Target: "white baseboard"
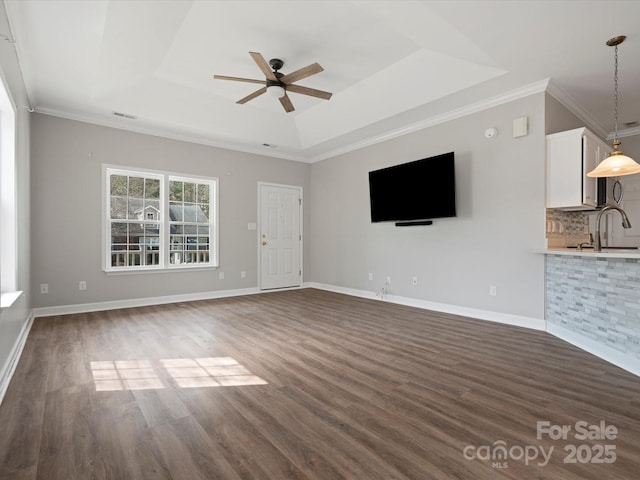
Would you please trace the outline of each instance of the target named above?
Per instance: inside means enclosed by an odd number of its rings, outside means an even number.
[[[35,317],[45,317],[49,316],[91,312],[156,305],[204,300],[262,293],[258,288],[246,288],[242,289],[225,290],[176,295],[130,299],[60,306],[35,308],[33,311]]]
[[[391,295],[386,295],[382,300],[373,292],[359,290],[319,283],[312,282],[304,285],[310,287],[365,298],[373,299],[445,313],[453,314],[488,321],[533,329],[542,331],[546,331],[546,320],[479,309],[440,303],[406,297]]]
[[[587,352],[592,354],[637,376],[640,376],[640,360],[589,338],[555,324],[548,323],[547,328],[547,332]]]
[[[157,305],[195,301],[246,295],[261,294],[289,290],[293,290],[310,287],[308,283],[304,283],[300,286],[268,290],[261,290],[257,287],[203,292],[191,294],[186,294],[155,297],[150,297],[122,300],[100,302],[60,306],[33,308],[34,317],[46,317],[50,316],[92,312]]]
[[[142,298],[61,306],[36,308],[32,310],[35,317],[41,317],[128,308],[221,298],[244,295],[259,294],[302,288],[313,288],[365,298],[381,300],[374,292],[360,290],[313,282],[305,282],[299,287],[269,290],[260,290],[256,287],[243,289],[214,291],[189,294]],[[453,314],[500,323],[540,330],[546,330],[546,324],[544,320],[521,316],[433,302],[405,297],[386,295],[384,301],[430,310]]]
[[[21,356],[23,350],[34,319],[33,313],[31,313],[25,322],[0,373],[0,403],[1,405],[3,400]]]

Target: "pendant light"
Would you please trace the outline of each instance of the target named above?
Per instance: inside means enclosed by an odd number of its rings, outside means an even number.
[[[610,177],[627,175],[640,173],[640,165],[632,159],[624,154],[619,148],[621,143],[618,138],[618,45],[622,43],[626,38],[626,36],[617,36],[606,42],[607,45],[615,47],[615,52],[614,95],[615,100],[614,109],[614,139],[612,143],[614,149],[607,158],[600,162],[596,168],[587,174],[588,177]]]

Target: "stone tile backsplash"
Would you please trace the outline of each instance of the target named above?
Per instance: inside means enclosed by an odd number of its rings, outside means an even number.
[[[587,215],[582,212],[569,212],[560,210],[546,209],[546,237],[549,238],[575,237],[588,236],[589,230],[589,220]]]
[[[546,255],[546,321],[552,323],[621,352],[636,360],[640,359],[640,261],[636,259],[621,258],[583,257],[556,255]]]
[[[548,248],[561,248],[590,241],[589,232],[589,217],[583,212],[573,212],[558,210],[546,209],[546,239]]]

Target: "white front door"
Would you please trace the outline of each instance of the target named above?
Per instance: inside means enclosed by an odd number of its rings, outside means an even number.
[[[301,286],[301,208],[302,188],[294,187],[264,184],[259,184],[259,196],[260,224],[259,228],[260,284],[260,289],[269,289]]]

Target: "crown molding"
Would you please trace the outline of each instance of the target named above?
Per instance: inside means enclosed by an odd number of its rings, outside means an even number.
[[[549,83],[549,79],[545,79],[504,93],[499,95],[493,96],[451,111],[422,120],[377,136],[323,153],[314,157],[309,161],[312,163],[327,159],[405,135],[457,119],[472,114],[507,103],[539,93],[546,91]]]
[[[57,117],[121,130],[191,143],[204,145],[228,150],[281,159],[307,163],[309,161],[299,156],[281,153],[276,150],[271,150],[255,148],[220,142],[201,136],[184,134],[173,132],[168,129],[162,128],[145,127],[132,124],[125,125],[121,122],[134,122],[137,120],[125,119],[120,121],[116,120],[111,121],[104,118],[100,118],[89,115],[85,115],[67,111],[37,106],[34,110],[39,113]]]
[[[588,112],[572,98],[569,94],[550,79],[549,80],[549,84],[546,92],[553,97],[581,120],[592,131],[603,138],[608,138],[609,132],[605,127]]]
[[[302,153],[298,154],[288,154],[275,150],[269,150],[238,145],[216,141],[206,137],[172,132],[167,129],[140,126],[129,124],[125,125],[121,122],[134,122],[135,120],[109,120],[94,116],[37,106],[35,112],[58,117],[122,130],[219,148],[251,154],[306,163],[314,163],[354,151],[444,123],[504,104],[542,92],[548,93],[584,122],[590,129],[604,138],[608,138],[611,134],[591,115],[584,109],[569,95],[548,78],[501,94],[484,99],[462,107],[412,123],[408,125],[312,156],[306,156]],[[640,134],[640,127],[617,132],[619,137],[631,136]]]
[[[583,121],[590,130],[608,140],[613,140],[616,134],[610,131],[584,109],[565,91],[552,81],[550,79],[547,92],[581,120]],[[620,138],[640,135],[640,126],[617,131]]]
[[[630,128],[618,131],[618,135],[616,135],[620,138],[629,137],[633,136],[640,135],[640,126],[638,127]],[[615,135],[612,131],[606,138],[608,139],[606,140],[613,140],[615,136]]]

